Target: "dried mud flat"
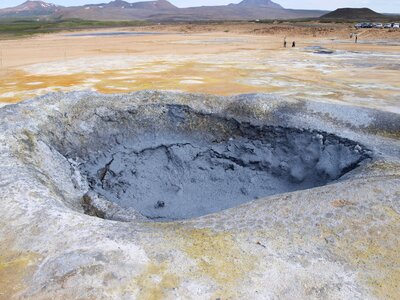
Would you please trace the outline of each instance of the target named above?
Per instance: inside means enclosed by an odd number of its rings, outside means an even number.
[[[1,71],[0,100],[7,104],[43,94],[40,98],[0,107],[0,299],[270,299],[279,298],[314,299],[397,299],[400,292],[400,237],[400,128],[398,70],[399,53],[392,32],[378,40],[375,31],[363,31],[364,43],[354,46],[348,38],[349,28],[341,26],[321,33],[284,26],[270,33],[274,25],[188,25],[142,28],[138,31],[168,32],[162,35],[93,37],[65,37],[65,33],[15,41],[1,41],[3,63]],[[281,31],[299,44],[295,49],[282,49]],[[172,91],[133,91],[152,88],[178,90]]]

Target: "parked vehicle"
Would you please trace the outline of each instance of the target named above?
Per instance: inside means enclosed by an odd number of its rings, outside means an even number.
[[[358,29],[361,28],[372,28],[372,25],[373,24],[362,22],[364,23],[359,23],[354,26]],[[369,27],[370,25],[371,27]]]
[[[398,23],[394,23],[392,27],[393,28],[399,29],[400,28],[400,24]]]
[[[370,23],[364,22],[362,23],[358,23],[354,25],[356,29],[365,28],[379,28],[377,29],[386,28],[392,28],[393,26],[393,24],[388,23],[384,25],[381,23]]]

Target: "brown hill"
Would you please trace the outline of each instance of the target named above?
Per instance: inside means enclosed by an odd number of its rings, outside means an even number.
[[[368,21],[381,20],[386,18],[386,16],[378,13],[368,8],[340,8],[336,10],[325,15],[321,16],[321,19],[330,20],[328,19],[336,20],[340,20],[363,21]]]
[[[112,8],[129,9],[129,8],[149,10],[162,10],[177,9],[177,7],[165,0],[147,1],[131,3],[126,1],[120,0],[115,0],[108,3],[90,4],[82,6],[85,7],[89,7],[108,8]],[[78,8],[83,8],[81,7],[75,7]]]
[[[157,10],[174,10],[178,8],[166,0],[158,0],[156,1],[152,1],[140,2],[132,3],[131,7],[140,9]]]
[[[274,8],[280,9],[284,8],[280,5],[270,0],[244,0],[238,4],[237,5],[237,6],[244,7],[255,7]]]
[[[131,3],[121,0],[115,0],[113,1],[112,1],[106,4],[104,4],[104,6],[109,7],[121,8],[130,7],[131,5]]]

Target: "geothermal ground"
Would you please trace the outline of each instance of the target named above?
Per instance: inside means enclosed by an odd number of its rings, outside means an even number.
[[[348,39],[353,30],[344,25],[308,25],[218,24],[159,26],[113,31],[69,32],[1,42],[0,132],[0,299],[364,299],[398,299],[400,294],[400,137],[399,32],[368,30],[359,32],[359,45]],[[286,35],[289,47],[282,47]],[[290,48],[293,39],[298,47]]]
[[[146,89],[176,90],[224,95],[259,92],[272,93],[291,98],[352,104],[394,111],[399,111],[400,86],[398,78],[400,55],[400,32],[391,32],[372,29],[359,32],[359,44],[355,45],[350,35],[355,30],[343,25],[316,25],[306,26],[243,24],[222,24],[218,25],[194,25],[158,26],[135,28],[136,32],[155,33],[143,35],[115,35],[115,32],[134,33],[125,29],[109,31],[110,35],[102,35],[108,30],[75,34],[70,32],[36,37],[22,40],[0,41],[2,60],[0,94],[0,103],[14,102],[55,91],[91,90],[106,93],[124,93]],[[287,36],[288,48],[283,50],[283,38]],[[291,48],[291,41],[296,41],[297,47]]]

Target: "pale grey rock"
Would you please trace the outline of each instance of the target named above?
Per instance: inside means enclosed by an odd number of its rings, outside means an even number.
[[[371,299],[394,298],[399,294],[400,200],[400,115],[349,106],[344,107],[277,98],[262,94],[221,97],[170,92],[144,91],[125,95],[104,95],[88,92],[50,94],[42,97],[0,109],[0,272],[0,296],[9,299],[145,299],[207,299],[211,298],[254,299]],[[282,133],[292,145],[303,144],[304,136],[308,135],[317,141],[335,141],[335,145],[326,144],[321,154],[314,143],[309,143],[311,154],[292,163],[285,160],[291,148],[273,148],[270,163],[280,154],[280,169],[299,182],[323,174],[330,174],[329,181],[269,196],[253,194],[256,176],[246,185],[240,186],[247,175],[240,171],[231,190],[237,189],[238,197],[250,196],[259,199],[207,215],[173,222],[159,222],[146,218],[136,209],[123,207],[94,186],[83,166],[89,161],[101,161],[107,153],[126,150],[126,139],[137,137],[129,146],[132,151],[140,151],[160,141],[164,143],[183,138],[181,133],[192,133],[185,142],[203,141],[206,133],[225,141],[224,145],[210,143],[201,146],[226,155],[226,149],[241,148],[227,128],[243,129],[216,122],[212,116],[249,125],[250,132],[263,126],[290,129]],[[257,159],[267,154],[266,148],[253,147]],[[113,173],[123,173],[125,166],[109,164]],[[168,205],[157,198],[158,210]],[[174,192],[179,194],[184,186],[176,185]],[[185,157],[185,153],[175,150],[178,157]],[[246,157],[238,153],[242,164]],[[212,174],[221,181],[221,173]],[[306,168],[299,168],[300,160]]]

